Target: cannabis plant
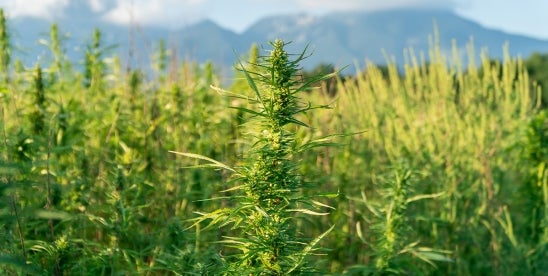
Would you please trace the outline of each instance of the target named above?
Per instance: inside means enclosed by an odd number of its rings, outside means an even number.
[[[240,64],[253,95],[249,97],[216,89],[230,96],[248,101],[253,106],[249,108],[241,106],[235,108],[250,114],[251,118],[243,124],[250,135],[250,148],[244,155],[242,164],[233,168],[204,156],[188,153],[177,153],[210,162],[204,165],[228,170],[232,172],[228,198],[236,202],[234,207],[221,209],[208,213],[200,213],[195,225],[209,221],[208,227],[230,225],[233,234],[238,236],[225,236],[220,242],[230,248],[225,252],[234,252],[224,258],[227,263],[225,274],[252,275],[278,275],[299,274],[315,271],[313,267],[307,264],[307,257],[316,249],[316,245],[333,227],[314,239],[307,239],[299,235],[297,219],[298,215],[327,215],[315,209],[329,207],[303,195],[302,190],[309,187],[299,174],[296,156],[315,147],[325,145],[330,136],[304,143],[296,138],[296,129],[308,126],[298,119],[298,115],[316,108],[301,102],[298,95],[309,89],[311,83],[330,77],[330,75],[318,76],[303,84],[298,77],[299,63],[305,58],[306,49],[294,60],[290,60],[290,56],[283,48],[287,45],[281,39],[270,43],[273,48],[268,56],[259,57],[258,63],[251,65],[252,71]]]
[[[7,26],[6,17],[3,9],[0,9],[0,81],[3,86],[5,86],[8,84],[9,76],[9,68],[11,57],[11,44]]]

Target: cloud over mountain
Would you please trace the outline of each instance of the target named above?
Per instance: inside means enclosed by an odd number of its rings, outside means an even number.
[[[354,11],[358,10],[365,11],[375,11],[398,8],[418,8],[453,9],[458,3],[454,0],[386,0],[382,1],[374,0],[339,0],[335,1],[329,0],[318,0],[314,1],[304,0],[297,0],[296,2],[299,7],[303,9],[321,9],[333,11]]]
[[[252,20],[246,24],[251,24],[253,20],[273,13],[297,13],[305,11],[314,14],[323,14],[333,11],[373,11],[396,8],[421,7],[451,9],[457,4],[456,0],[339,0],[335,1],[329,0],[262,0],[260,4],[252,0],[159,0],[155,1],[143,0],[79,0],[75,1],[65,0],[0,0],[0,6],[7,10],[10,17],[18,17],[25,16],[55,20],[64,16],[75,7],[83,7],[87,12],[95,15],[107,22],[119,24],[128,24],[137,22],[142,25],[151,25],[167,27],[178,27],[199,21],[206,18],[215,19],[223,16],[230,20]]]

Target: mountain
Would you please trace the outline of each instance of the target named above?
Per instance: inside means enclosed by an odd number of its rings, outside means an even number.
[[[503,45],[509,42],[509,51],[512,56],[519,55],[526,57],[535,51],[548,51],[548,42],[523,36],[510,34],[495,30],[485,28],[474,22],[463,18],[450,11],[438,10],[422,10],[404,9],[373,12],[354,12],[336,13],[321,17],[313,17],[302,15],[272,17],[261,20],[248,29],[243,35],[257,41],[263,41],[277,37],[293,41],[296,48],[301,49],[308,43],[315,51],[315,55],[311,57],[310,63],[330,62],[340,66],[346,64],[353,65],[356,61],[362,64],[366,60],[381,64],[386,62],[385,53],[393,57],[401,64],[404,60],[404,49],[412,47],[416,53],[424,52],[428,56],[429,43],[437,27],[440,47],[444,53],[452,54],[452,41],[455,40],[460,53],[466,53],[466,46],[472,38],[478,54],[481,48],[487,48],[490,56],[494,58],[501,58],[503,54]]]
[[[301,14],[274,16],[263,18],[241,33],[236,33],[221,27],[211,20],[206,20],[174,31],[156,27],[140,26],[136,24],[125,26],[107,23],[88,11],[82,11],[84,7],[73,6],[69,16],[65,16],[58,21],[61,31],[70,35],[64,41],[67,55],[80,61],[86,44],[90,43],[93,28],[97,27],[103,30],[106,45],[116,45],[117,49],[112,52],[124,58],[132,57],[131,65],[146,65],[153,54],[158,41],[163,38],[167,40],[170,47],[177,50],[176,56],[200,62],[211,61],[226,68],[235,63],[237,56],[247,52],[252,43],[258,43],[268,49],[267,42],[279,38],[292,42],[288,47],[289,51],[298,53],[307,46],[314,54],[303,64],[307,69],[322,63],[330,63],[339,67],[349,65],[349,71],[353,70],[355,64],[362,66],[366,60],[381,64],[386,62],[386,54],[401,64],[404,60],[404,49],[412,47],[416,53],[422,52],[428,57],[428,48],[432,35],[437,28],[440,48],[445,52],[451,53],[452,41],[455,40],[460,54],[466,53],[466,45],[472,37],[476,49],[487,48],[490,56],[494,58],[502,58],[504,45],[509,42],[509,51],[512,56],[519,55],[526,57],[535,51],[542,52],[548,51],[548,41],[546,41],[486,28],[472,21],[465,19],[450,11],[440,10],[399,9],[371,12],[341,12],[320,16]],[[15,53],[21,57],[27,64],[34,64],[37,55],[41,61],[48,60],[47,48],[36,44],[38,38],[47,39],[50,22],[44,20],[29,18],[17,18],[8,22],[14,34],[13,39],[17,45]]]
[[[180,50],[180,54],[188,58],[202,62],[210,60],[218,64],[226,65],[234,62],[237,57],[235,51],[242,53],[252,44],[247,40],[240,40],[240,36],[229,30],[221,28],[217,24],[210,20],[205,20],[173,33],[170,40],[174,41]]]

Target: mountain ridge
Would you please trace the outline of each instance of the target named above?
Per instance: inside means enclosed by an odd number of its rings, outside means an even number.
[[[339,67],[356,64],[363,67],[365,60],[381,64],[386,62],[385,53],[401,64],[404,60],[404,49],[412,47],[416,53],[428,53],[429,39],[437,30],[440,47],[444,52],[451,53],[454,39],[459,52],[466,52],[466,46],[472,36],[476,50],[487,47],[491,58],[503,58],[503,46],[507,41],[510,45],[509,52],[512,56],[520,55],[525,58],[536,51],[541,52],[548,51],[548,41],[509,33],[484,27],[473,21],[464,18],[451,11],[435,9],[392,9],[372,12],[335,12],[320,16],[303,13],[270,16],[260,19],[240,33],[222,27],[209,18],[176,30],[164,28],[144,26],[125,26],[104,22],[98,16],[86,21],[66,16],[57,21],[61,32],[70,32],[71,38],[66,40],[67,55],[71,58],[82,57],[86,42],[90,42],[93,28],[98,27],[103,31],[106,44],[118,45],[118,53],[121,57],[132,47],[141,51],[142,60],[139,64],[146,65],[153,54],[158,41],[164,38],[176,51],[175,55],[189,58],[200,63],[210,61],[221,66],[230,67],[237,59],[237,55],[244,54],[254,42],[264,46],[269,41],[279,38],[292,42],[287,50],[298,53],[308,45],[314,54],[303,64],[305,68],[311,68],[321,63],[329,63]],[[39,38],[47,38],[49,22],[45,20],[26,18],[17,18],[7,23],[15,29],[15,45],[24,45],[32,49]],[[42,51],[28,51],[27,62],[31,64],[36,56],[47,55]],[[74,21],[81,25],[73,25]]]

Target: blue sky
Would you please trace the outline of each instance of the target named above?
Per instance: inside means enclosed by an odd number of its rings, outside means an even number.
[[[264,16],[280,14],[291,14],[304,12],[316,15],[320,15],[333,11],[340,11],[357,10],[370,11],[401,7],[417,7],[434,6],[455,11],[460,15],[478,22],[484,26],[518,34],[522,34],[544,39],[548,39],[548,0],[367,0],[153,0],[20,0],[0,0],[0,5],[10,17],[33,16],[54,19],[63,16],[67,16],[65,12],[68,6],[78,2],[86,4],[101,17],[105,20],[122,24],[126,24],[133,18],[134,22],[145,25],[158,25],[176,28],[191,24],[208,17],[222,26],[235,31],[241,31],[254,22]]]

